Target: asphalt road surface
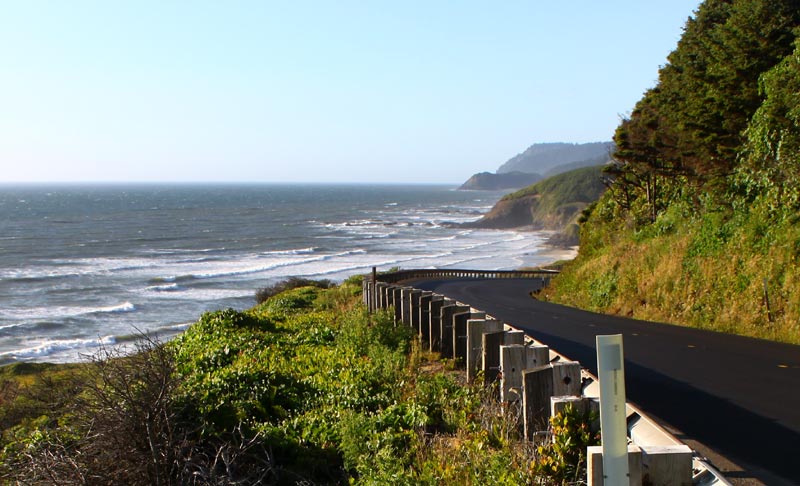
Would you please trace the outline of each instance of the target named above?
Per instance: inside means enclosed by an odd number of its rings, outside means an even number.
[[[540,285],[540,279],[414,280],[413,287],[433,291],[470,305],[522,330],[596,374],[595,335],[622,334],[624,343],[626,386],[627,398],[668,429],[679,431],[678,438],[695,440],[735,462],[742,470],[742,477],[757,477],[767,484],[778,483],[773,474],[785,479],[785,484],[800,484],[800,346],[779,343],[671,325],[597,314],[536,300],[528,295]]]

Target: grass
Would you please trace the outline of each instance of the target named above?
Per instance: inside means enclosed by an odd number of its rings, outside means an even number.
[[[788,219],[769,222],[756,209],[745,213],[712,213],[690,217],[676,216],[682,211],[674,208],[660,216],[653,224],[634,231],[617,220],[601,221],[602,211],[595,211],[582,230],[582,240],[586,241],[577,258],[563,267],[563,271],[541,295],[556,302],[600,312],[628,316],[639,319],[673,323],[705,329],[791,343],[800,344],[800,276],[797,271],[800,242],[800,229]],[[765,292],[769,302],[769,310],[766,304]]]
[[[77,365],[16,364],[0,368],[3,430],[0,439],[0,477],[4,482],[26,484],[91,482],[129,484],[422,484],[562,484],[551,473],[561,467],[579,475],[580,464],[568,466],[561,450],[537,449],[521,439],[516,408],[497,403],[492,389],[466,383],[464,375],[433,353],[423,352],[407,326],[396,326],[388,313],[367,314],[359,300],[360,286],[355,280],[334,288],[300,287],[276,294],[248,311],[225,310],[206,314],[176,340],[164,344],[145,341],[138,353],[123,357],[107,350],[89,363]]]

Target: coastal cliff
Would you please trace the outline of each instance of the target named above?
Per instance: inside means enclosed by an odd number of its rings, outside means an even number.
[[[602,165],[575,170],[554,176],[503,197],[487,214],[477,221],[465,224],[466,227],[492,229],[527,228],[538,230],[553,230],[559,232],[553,241],[566,245],[577,245],[577,221],[583,210],[591,203],[597,200],[605,189],[601,174]]]
[[[542,175],[531,173],[515,172],[496,174],[488,172],[482,172],[474,175],[458,188],[461,190],[489,190],[518,189],[528,186],[542,179]]]

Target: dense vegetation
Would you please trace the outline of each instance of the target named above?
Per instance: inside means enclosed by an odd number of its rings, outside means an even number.
[[[491,388],[466,385],[463,376],[431,354],[421,352],[407,327],[395,325],[387,313],[368,315],[355,298],[361,286],[347,283],[339,287],[304,286],[274,294],[248,312],[226,310],[206,314],[177,339],[166,344],[144,341],[136,353],[121,357],[110,351],[84,364],[66,366],[18,364],[0,368],[0,481],[18,484],[360,484],[368,485],[405,484],[558,484],[583,476],[585,445],[597,441],[586,426],[587,420],[571,413],[553,422],[561,440],[544,442],[537,447],[520,439],[516,408],[498,405]]]
[[[581,231],[581,253],[549,292],[552,299],[588,308],[792,342],[800,342],[800,297],[797,264],[800,253],[800,110],[800,2],[785,0],[706,0],[686,23],[682,38],[659,72],[658,84],[646,93],[616,131],[614,162],[607,170],[613,181],[608,192],[585,214],[587,220]]]

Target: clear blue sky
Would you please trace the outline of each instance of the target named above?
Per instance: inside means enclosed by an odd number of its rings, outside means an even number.
[[[655,84],[658,69],[674,46],[699,0],[469,1],[145,1],[24,1],[1,2],[0,34],[0,182],[37,181],[168,181],[461,182],[475,172],[494,169],[535,142],[582,142],[610,140],[621,115],[628,113],[644,91]]]

